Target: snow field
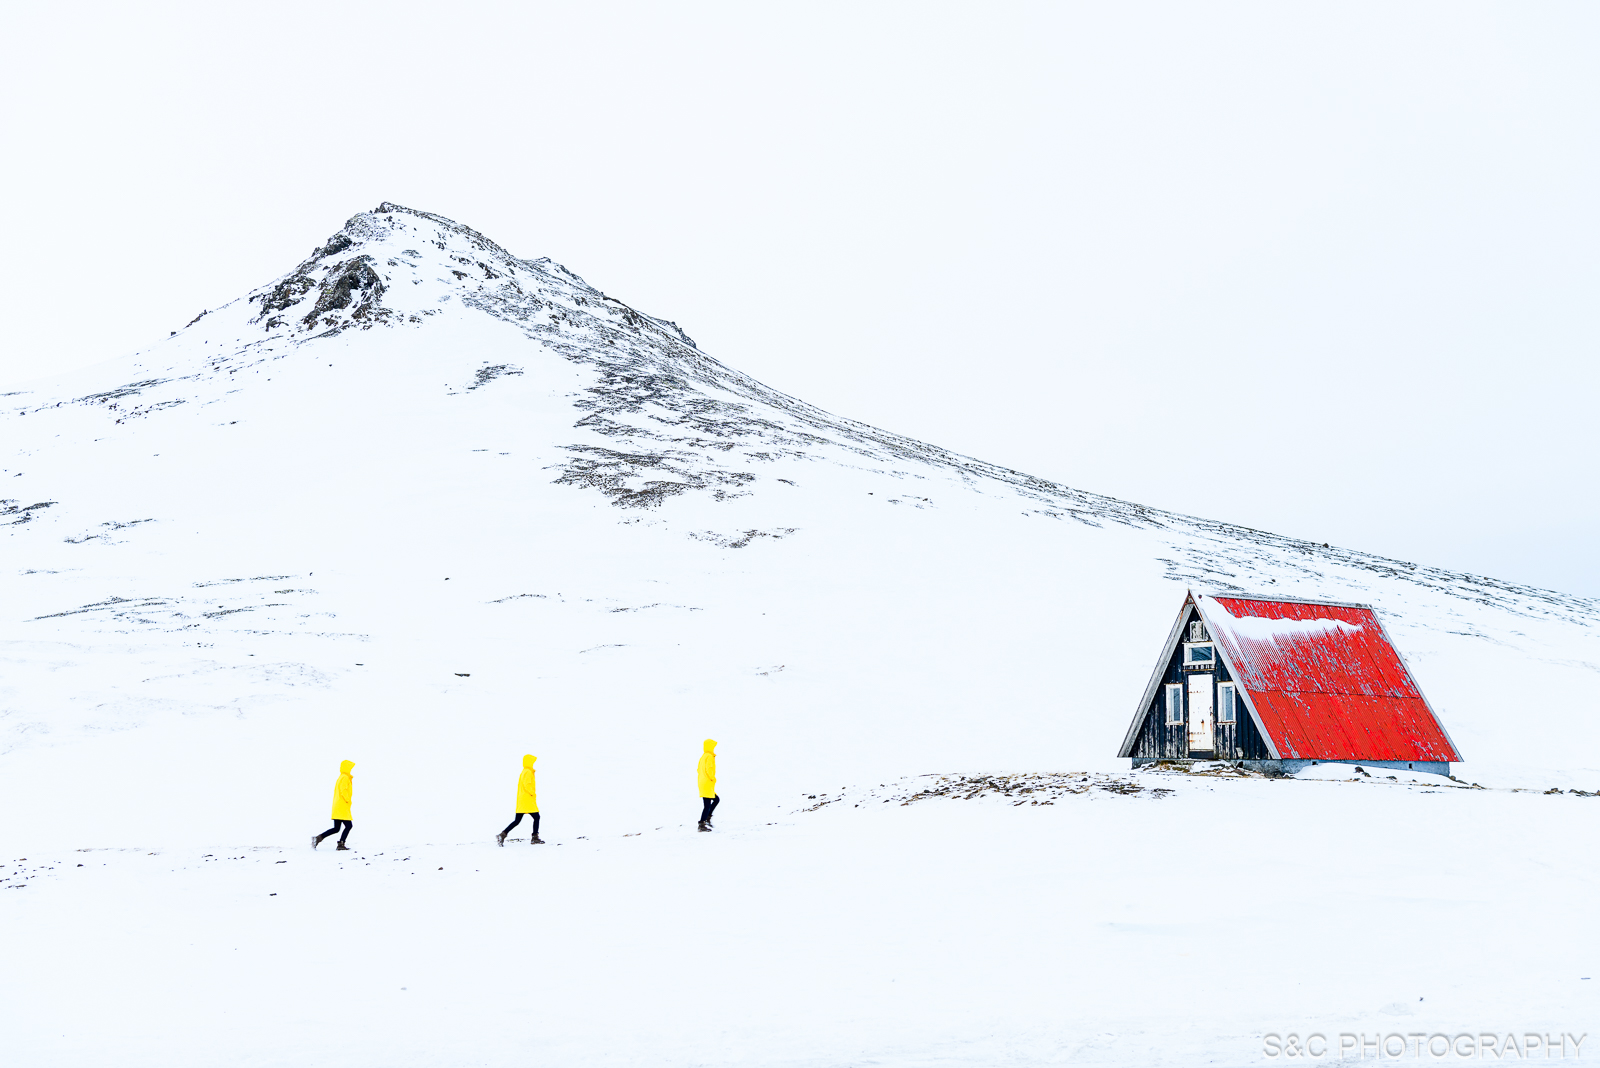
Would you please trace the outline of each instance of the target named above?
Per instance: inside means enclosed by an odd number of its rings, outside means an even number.
[[[396,845],[354,832],[352,853],[296,847],[239,847],[207,857],[192,850],[62,852],[28,859],[55,869],[6,894],[12,958],[30,962],[0,979],[18,1063],[160,1065],[241,1065],[636,1064],[1258,1064],[1264,1032],[1580,1030],[1593,1011],[1594,935],[1571,922],[1600,887],[1585,836],[1594,816],[1587,799],[1402,785],[1222,779],[1146,773],[1124,777],[1147,788],[1131,797],[1096,789],[1041,807],[987,797],[750,812],[731,794],[713,835],[696,834],[691,816],[625,837],[576,838],[547,810],[547,845],[477,843]]]

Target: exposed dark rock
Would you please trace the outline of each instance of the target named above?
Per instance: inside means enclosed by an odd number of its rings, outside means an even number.
[[[668,498],[692,490],[710,490],[713,499],[722,500],[744,495],[737,487],[755,479],[755,474],[710,467],[700,457],[687,453],[628,453],[592,446],[565,446],[576,457],[558,468],[563,473],[554,481],[559,484],[593,488],[609,498],[612,504],[624,508],[655,508]]]
[[[127,384],[114,389],[87,395],[75,399],[74,403],[105,403],[126,397],[136,395],[149,388],[164,384],[171,379],[150,379]]]
[[[4,520],[0,525],[16,525],[28,522],[34,519],[39,511],[52,506],[57,503],[53,501],[39,502],[20,507],[14,499],[0,500],[0,519]]]
[[[341,232],[330,238],[326,245],[317,250],[313,254],[314,259],[324,258],[353,247],[354,243],[350,238]]]
[[[466,388],[468,392],[475,390],[502,376],[515,376],[524,374],[522,369],[509,364],[501,364],[480,368],[475,374],[475,381]]]
[[[316,283],[303,268],[281,280],[273,289],[259,297],[263,315],[284,311],[300,302]]]
[[[325,314],[350,307],[357,292],[363,294],[349,317],[359,320],[366,318],[377,305],[385,289],[382,280],[373,268],[373,258],[369,255],[361,255],[331,271],[321,284],[321,292],[316,304],[303,320],[306,325],[313,325]]]

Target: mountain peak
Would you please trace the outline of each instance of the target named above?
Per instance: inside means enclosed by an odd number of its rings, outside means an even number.
[[[444,217],[384,201],[374,211],[358,213],[291,272],[246,298],[257,308],[251,322],[268,332],[308,337],[335,334],[347,329],[421,322],[452,297],[475,300],[526,299],[530,293],[554,286],[562,290],[577,288],[604,299],[574,273],[546,258],[523,260],[471,228]]]

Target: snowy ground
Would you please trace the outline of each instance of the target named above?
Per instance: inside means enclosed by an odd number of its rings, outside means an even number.
[[[1600,612],[1594,602],[1142,508],[1009,472],[814,410],[711,361],[672,325],[639,314],[545,261],[519,260],[461,226],[394,208],[360,216],[297,270],[136,357],[0,398],[0,935],[0,1031],[9,1062],[28,1065],[965,1064],[1262,1064],[1267,1033],[1587,1033],[1594,1019],[1593,826],[1600,787]],[[1295,781],[1130,771],[1114,755],[1186,588],[1373,603],[1467,760],[1455,774],[1484,788],[1315,767]],[[525,752],[537,753],[547,846],[495,849]],[[355,854],[308,850],[344,758],[355,760]],[[705,736],[721,741],[719,831],[695,834],[694,764]],[[1012,797],[912,796],[929,776],[1014,776]]]
[[[1085,792],[939,797],[901,805],[907,789],[854,788],[817,812],[807,799],[750,813],[731,798],[719,832],[700,836],[688,820],[586,839],[552,828],[545,846],[475,840],[404,844],[363,840],[344,855],[287,843],[215,851],[111,849],[38,853],[7,868],[8,960],[0,988],[14,1024],[8,1042],[15,1064],[461,1065],[564,1064],[759,1065],[1257,1064],[1266,1033],[1379,1034],[1583,1033],[1594,1014],[1598,943],[1583,917],[1600,888],[1590,837],[1600,799],[1395,783],[1279,781],[1143,773],[1085,778]]]

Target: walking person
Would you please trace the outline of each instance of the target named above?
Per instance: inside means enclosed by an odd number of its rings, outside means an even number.
[[[348,850],[346,840],[353,826],[351,810],[353,794],[353,777],[351,773],[354,766],[354,761],[346,760],[340,764],[340,773],[335,784],[332,811],[333,827],[313,837],[312,842],[314,850],[322,840],[336,833],[340,833],[337,850]]]
[[[711,821],[712,815],[720,800],[716,787],[716,761],[715,748],[718,742],[707,738],[703,743],[703,752],[698,762],[697,771],[699,790],[702,801],[702,809],[698,829],[702,832],[712,831]]]
[[[531,844],[545,844],[539,835],[540,817],[536,794],[536,785],[534,765],[536,760],[534,755],[528,754],[523,757],[523,769],[519,777],[517,788],[515,818],[497,837],[497,844],[502,847],[507,837],[520,823],[525,815],[530,815],[532,828]]]

